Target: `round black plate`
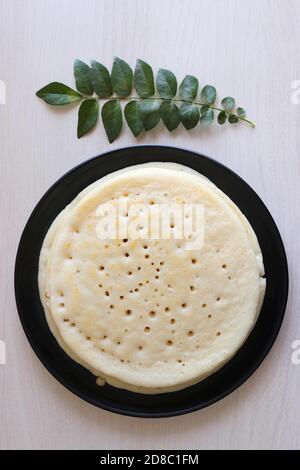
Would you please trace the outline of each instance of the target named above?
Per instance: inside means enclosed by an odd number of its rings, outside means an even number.
[[[275,223],[267,209],[255,192],[236,174],[221,164],[205,156],[181,149],[161,146],[139,146],[112,151],[87,161],[73,169],[56,182],[41,199],[28,220],[20,241],[15,266],[15,292],[18,311],[26,335],[33,349],[41,361],[54,377],[71,391],[86,401],[104,409],[122,414],[143,417],[167,417],[191,412],[207,406],[219,400],[229,394],[245,381],[258,367],[269,351],[279,331],[283,318],[287,300],[288,288],[288,273],[286,256],[281,238]],[[45,234],[57,214],[83,189],[91,183],[109,173],[125,167],[151,161],[167,161],[180,163],[188,166],[207,176],[233,200],[247,217],[255,231],[263,254],[267,280],[267,288],[263,306],[256,326],[243,346],[229,363],[221,369],[203,381],[182,391],[147,396],[118,389],[108,385],[101,387],[97,386],[93,375],[72,360],[61,350],[47,325],[39,296],[37,279],[39,254]]]

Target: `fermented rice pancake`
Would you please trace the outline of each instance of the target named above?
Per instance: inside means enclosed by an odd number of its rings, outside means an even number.
[[[69,355],[109,383],[132,390],[153,393],[178,389],[200,380],[219,368],[237,351],[253,327],[263,298],[264,287],[262,258],[256,238],[248,222],[232,202],[210,182],[174,168],[151,168],[150,164],[147,168],[131,168],[126,172],[118,172],[86,189],[60,215],[49,230],[41,253],[39,280],[41,296],[51,330]],[[202,250],[193,252],[184,249],[184,243],[177,240],[98,240],[96,232],[97,218],[95,212],[100,203],[116,201],[119,197],[127,199],[130,204],[137,201],[145,204],[156,203],[190,202],[203,204],[205,208],[205,238]]]

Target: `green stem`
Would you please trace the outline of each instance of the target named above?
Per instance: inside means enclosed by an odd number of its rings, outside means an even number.
[[[255,128],[255,125],[256,124],[244,117],[239,116],[239,115],[223,109],[212,105],[208,105],[204,103],[199,102],[180,99],[175,98],[169,99],[158,97],[143,98],[138,96],[129,96],[127,97],[112,97],[108,99],[113,100],[121,100],[125,101],[134,100],[141,100],[148,99],[166,101],[172,101],[176,102],[194,104],[198,106],[207,106],[212,109],[219,112],[223,111],[225,112],[227,116],[232,115],[236,116],[239,120],[243,121],[250,125],[251,127]],[[97,99],[100,100],[100,98]]]

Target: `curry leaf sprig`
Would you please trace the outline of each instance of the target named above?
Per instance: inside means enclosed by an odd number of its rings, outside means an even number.
[[[134,136],[138,137],[143,130],[148,131],[153,128],[162,120],[167,129],[171,132],[177,128],[181,122],[187,131],[193,128],[199,123],[205,126],[210,125],[214,120],[216,113],[218,124],[223,125],[227,120],[231,125],[243,121],[254,127],[254,123],[247,119],[245,110],[241,107],[235,108],[235,100],[231,97],[225,97],[219,106],[215,105],[217,93],[215,87],[206,84],[200,91],[198,79],[191,75],[186,75],[178,87],[176,77],[171,71],[164,69],[159,69],[155,80],[151,66],[142,60],[137,60],[134,71],[124,60],[115,57],[111,72],[99,62],[92,60],[90,66],[78,59],[74,63],[74,74],[77,91],[59,82],[53,82],[40,89],[36,95],[51,105],[65,105],[76,102],[80,102],[78,116],[77,137],[81,137],[91,130],[97,123],[101,102],[101,117],[109,142],[112,143],[120,134],[123,123],[123,114],[128,125]],[[125,107],[120,106],[122,101],[126,102]]]

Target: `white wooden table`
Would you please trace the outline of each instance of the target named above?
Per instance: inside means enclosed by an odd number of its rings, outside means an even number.
[[[0,78],[7,85],[6,105],[0,105],[0,169],[1,248],[0,339],[7,344],[7,364],[0,366],[0,448],[9,448],[161,449],[292,448],[300,448],[300,367],[291,363],[292,342],[300,337],[299,311],[300,255],[299,241],[300,155],[300,106],[291,102],[292,82],[300,78],[300,0],[78,0],[0,0]],[[46,370],[33,353],[22,330],[16,311],[13,288],[14,259],[20,235],[30,212],[47,188],[66,171],[88,158],[110,149],[137,144],[127,129],[113,145],[108,145],[102,126],[85,138],[76,140],[77,112],[73,109],[52,109],[35,97],[35,91],[50,81],[58,80],[73,85],[72,66],[74,58],[97,59],[110,67],[115,54],[134,65],[136,58],[143,58],[156,68],[163,67],[172,69],[180,80],[186,72],[197,75],[201,84],[210,83],[216,86],[221,96],[233,95],[258,125],[255,131],[245,125],[217,127],[204,131],[197,129],[189,133],[180,129],[171,136],[160,127],[138,140],[139,144],[153,143],[180,146],[210,155],[239,173],[260,195],[274,216],[285,242],[290,267],[290,293],[287,313],[278,338],[271,352],[259,369],[243,386],[221,402],[193,414],[170,419],[146,420],[123,417],[97,409],[74,396],[60,385]]]

